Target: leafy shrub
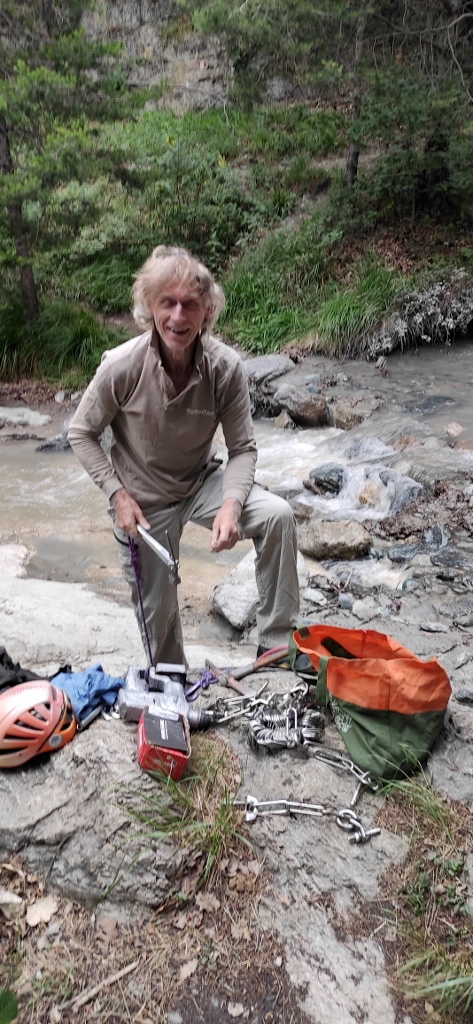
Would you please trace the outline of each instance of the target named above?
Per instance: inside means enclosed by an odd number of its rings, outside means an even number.
[[[120,312],[130,306],[130,297],[133,275],[148,254],[145,250],[142,255],[132,251],[127,256],[115,254],[100,260],[79,267],[71,274],[67,275],[65,268],[58,276],[57,292],[65,298],[82,301],[104,313]]]
[[[18,1002],[16,996],[10,989],[0,988],[0,1024],[11,1024],[11,1022],[15,1020],[18,1014]]]
[[[223,160],[214,156],[212,160],[207,153],[197,152],[179,140],[169,140],[166,152],[155,161],[155,179],[144,192],[142,209],[148,211],[148,222],[156,242],[182,244],[192,249],[215,270],[239,241],[250,236],[256,229],[261,211],[258,203],[243,190],[234,172],[228,168]]]
[[[117,333],[103,326],[93,314],[65,301],[57,300],[44,305],[36,322],[30,325],[25,324],[22,308],[18,300],[0,310],[0,343],[2,347],[0,362],[0,375],[7,379],[23,374],[37,374],[59,380],[66,372],[74,371],[77,378],[86,379],[93,375],[105,349],[114,347],[121,339]]]
[[[147,156],[143,187],[135,190],[118,183],[97,182],[87,188],[72,182],[55,197],[56,206],[62,207],[69,202],[83,212],[83,225],[75,231],[72,243],[64,247],[61,262],[62,279],[56,276],[58,291],[67,297],[80,299],[106,312],[116,311],[128,305],[132,274],[157,244],[180,244],[190,248],[214,269],[218,269],[238,243],[251,236],[260,221],[268,218],[270,205],[264,210],[261,204],[244,190],[235,174],[219,154],[201,150],[170,134],[155,140],[156,152]],[[54,203],[50,203],[50,213],[53,217]]]

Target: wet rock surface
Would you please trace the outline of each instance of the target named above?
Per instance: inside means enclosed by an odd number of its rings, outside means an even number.
[[[424,659],[437,657],[449,675],[453,691],[443,733],[428,763],[437,790],[472,807],[473,743],[473,552],[470,539],[473,509],[473,456],[449,445],[448,436],[390,403],[388,377],[383,404],[352,429],[324,434],[319,430],[276,431],[279,487],[307,510],[308,518],[300,529],[320,530],[328,521],[340,544],[301,557],[302,620],[387,632]],[[138,844],[132,810],[153,785],[137,765],[135,729],[130,723],[98,720],[55,756],[0,775],[0,856],[3,861],[16,853],[56,891],[92,904],[104,897],[132,917],[145,906],[158,907],[172,887],[179,851],[166,842]],[[270,886],[258,905],[259,923],[281,939],[290,980],[297,988],[301,1017],[317,1024],[349,1024],[361,1020],[397,1024],[400,1019],[388,981],[383,951],[375,935],[354,937],[345,926],[358,896],[375,899],[383,873],[406,857],[406,842],[386,827],[365,846],[352,844],[330,815],[309,820],[259,817],[249,828],[256,855],[270,875]],[[26,578],[29,533],[2,534],[1,639],[11,655],[32,670],[53,671],[67,659],[76,671],[97,660],[114,676],[144,659],[137,628],[128,605],[95,595],[88,584]],[[215,588],[213,618],[187,596],[183,614],[189,669],[197,671],[208,657],[221,667],[251,662],[255,655],[253,554],[249,552]],[[243,779],[239,797],[304,800],[339,808],[349,806],[357,782],[349,775],[291,749],[258,756],[248,747],[246,726],[238,721],[219,732],[240,760]],[[379,393],[379,372],[361,365],[341,373],[314,358],[312,365],[292,366],[276,377],[276,362],[255,371],[259,388],[267,378],[273,397],[283,382],[318,400],[357,386]],[[286,693],[299,678],[289,671],[269,670],[246,681],[255,688],[266,680],[270,689]],[[374,826],[384,798],[365,792],[357,808],[366,826]],[[342,545],[355,526],[368,538],[365,549],[348,556]],[[328,720],[324,745],[341,747],[342,739]],[[197,706],[205,708],[223,691],[217,687],[198,698]],[[50,434],[58,434],[60,411],[57,407]],[[264,450],[257,468],[265,482]],[[322,481],[328,464],[337,469]],[[314,481],[314,490],[304,487],[304,479]]]
[[[369,534],[360,523],[342,520],[333,523],[322,521],[311,523],[300,530],[298,541],[298,545],[302,553],[320,561],[336,558],[341,559],[356,558],[367,554],[371,546],[371,539]]]
[[[282,384],[274,394],[274,402],[277,407],[287,411],[296,424],[304,426],[316,427],[329,423],[329,416],[327,402],[323,396],[313,395],[308,389],[298,388],[288,384]]]

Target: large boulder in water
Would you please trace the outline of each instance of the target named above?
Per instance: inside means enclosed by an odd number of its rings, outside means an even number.
[[[334,463],[328,463],[310,470],[308,478],[303,481],[305,488],[317,494],[328,492],[338,494],[344,482],[345,472],[344,467]]]
[[[300,425],[310,427],[327,426],[329,422],[329,415],[327,402],[322,395],[310,393],[306,388],[302,388],[287,384],[282,384],[274,394],[274,402],[283,409],[287,410],[294,422]]]
[[[362,423],[371,416],[374,411],[384,404],[384,399],[373,396],[365,396],[361,398],[343,396],[334,397],[329,408],[331,425],[344,430],[350,430]]]

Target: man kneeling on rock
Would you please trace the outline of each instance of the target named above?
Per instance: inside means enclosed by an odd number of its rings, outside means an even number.
[[[114,528],[123,573],[131,589],[132,601],[146,649],[149,634],[151,662],[184,663],[184,653],[176,583],[171,580],[167,568],[138,536],[138,523],[166,548],[166,533],[176,559],[184,525],[191,520],[211,530],[211,552],[232,548],[242,538],[252,538],[256,551],[258,652],[286,642],[297,619],[299,595],[298,589],[296,533],[292,510],[286,501],[253,483],[257,455],[246,376],[238,354],[210,333],[226,299],[208,269],[183,248],[158,246],[137,274],[133,288],[134,319],[145,332],[105,354],[73,417],[68,436],[74,451],[94,482],[103,490],[114,509]],[[213,441],[220,423],[229,455],[225,468],[213,457]],[[141,592],[145,623],[142,618],[138,588],[129,545],[130,536],[138,542]],[[111,426],[113,444],[108,458],[99,441],[105,427]]]

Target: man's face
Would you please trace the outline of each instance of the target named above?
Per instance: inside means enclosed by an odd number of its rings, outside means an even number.
[[[169,286],[151,305],[151,310],[156,328],[165,346],[170,354],[176,355],[181,354],[191,348],[208,315],[208,307],[200,294],[188,286],[177,284]]]

